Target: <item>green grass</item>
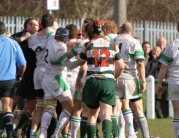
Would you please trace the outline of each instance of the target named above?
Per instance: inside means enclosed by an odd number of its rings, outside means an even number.
[[[150,133],[150,135],[157,136],[159,136],[161,138],[175,138],[173,127],[172,122],[172,118],[166,118],[164,119],[160,119],[148,120],[149,129]],[[99,132],[100,130],[99,134],[101,137],[102,138],[101,125],[99,125]],[[142,138],[142,137],[140,130],[137,136],[139,137],[137,138]],[[79,132],[78,134],[78,138],[80,138]]]
[[[161,119],[157,119],[151,120],[147,120],[148,122],[149,129],[150,135],[157,136],[159,136],[161,138],[175,138],[173,127],[173,122],[172,118],[165,118]],[[145,112],[146,102],[146,94],[143,94],[143,104],[144,110]],[[99,125],[99,126],[100,133],[99,131],[99,133],[102,138],[101,125]],[[142,138],[142,137],[140,130],[137,136],[139,137],[137,138]],[[80,138],[79,132],[78,134],[78,138]]]

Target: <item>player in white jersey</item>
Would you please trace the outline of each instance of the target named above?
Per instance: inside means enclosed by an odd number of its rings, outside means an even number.
[[[144,93],[146,89],[145,74],[145,69],[143,59],[144,61],[144,54],[142,48],[140,44],[137,40],[132,37],[133,33],[133,27],[131,23],[124,23],[121,28],[122,34],[115,38],[113,42],[119,47],[121,55],[124,61],[125,65],[125,69],[124,71],[119,78],[117,82],[117,88],[116,93],[122,101],[122,108],[123,114],[126,124],[128,124],[129,132],[129,136],[127,137],[131,138],[136,137],[134,132],[133,123],[133,118],[132,111],[133,111],[136,118],[137,118],[137,122],[142,132],[143,138],[150,138],[149,133],[147,121],[143,112],[142,98],[141,98],[143,91]],[[132,112],[129,106],[129,100],[130,99],[131,104]],[[137,78],[140,78],[140,82],[139,79]],[[121,134],[120,135],[122,138]],[[138,76],[139,73],[139,77]]]
[[[37,62],[36,63],[36,68],[34,72],[34,87],[36,91],[36,92],[37,110],[36,110],[32,119],[32,121],[30,133],[30,138],[35,138],[36,136],[37,129],[40,123],[40,122],[44,108],[44,99],[43,101],[44,92],[42,88],[42,80],[44,75],[45,67],[45,60],[44,62],[45,56],[45,52],[47,40],[46,28],[49,27],[55,27],[57,28],[58,26],[56,27],[56,22],[54,22],[54,19],[52,15],[50,14],[46,14],[42,16],[42,22],[41,20],[42,26],[42,30],[32,35],[28,40],[29,48],[31,48],[34,52],[35,50]]]
[[[83,75],[80,70],[83,70],[83,68],[87,68],[87,67],[86,63],[85,65],[81,66],[79,71],[78,73],[78,78],[77,76],[75,80],[76,82],[74,97],[74,111],[71,120],[72,124],[71,122],[71,136],[75,138],[77,137],[77,133],[80,126],[80,137],[86,137],[86,130],[87,114],[87,110],[86,103],[85,105],[82,101],[82,94],[83,88],[85,84],[86,80],[86,77],[83,77],[86,75],[86,71]],[[86,43],[89,41],[87,33],[89,24],[91,24],[95,21],[91,18],[86,18],[83,23],[82,28],[82,34],[84,37],[84,38],[79,44],[78,42],[79,47],[81,47]]]
[[[44,76],[42,84],[43,84],[43,88],[45,93],[46,106],[45,111],[43,114],[41,124],[41,132],[39,136],[41,138],[47,137],[47,129],[49,125],[49,123],[52,117],[56,107],[56,100],[59,100],[61,103],[63,111],[59,117],[59,122],[54,133],[51,137],[58,138],[59,138],[61,134],[61,131],[70,119],[71,115],[73,111],[73,102],[69,85],[68,85],[66,80],[67,74],[67,70],[66,66],[71,69],[72,69],[78,66],[77,61],[71,61],[67,59],[72,57],[72,55],[67,53],[66,54],[67,49],[66,44],[65,44],[68,38],[69,32],[66,28],[62,28],[57,29],[55,36],[55,40],[53,35],[48,38],[47,47],[46,46],[45,66],[46,72]]]
[[[157,94],[158,98],[161,98],[163,90],[162,88],[162,84],[163,80],[166,75],[167,71],[168,73],[168,99],[172,101],[174,115],[173,122],[173,126],[176,138],[178,138],[179,136],[178,129],[179,131],[179,38],[177,38],[177,39],[170,43],[165,49],[161,56],[160,60],[159,60],[162,64],[158,77],[157,90]],[[179,22],[178,25],[177,29],[179,32]]]
[[[68,53],[76,42],[77,44],[77,29],[76,25],[72,24],[68,24],[66,27],[69,31],[69,35],[67,43],[67,51]],[[75,84],[77,76],[79,69],[79,67],[78,67],[76,68],[75,68],[71,70],[67,68],[67,82],[69,85],[72,95],[73,97],[75,90]],[[62,133],[63,137],[67,136],[69,135],[73,135],[73,131],[74,132],[72,129],[72,134],[71,133],[70,131],[69,133],[70,121],[64,128]],[[76,57],[74,57],[69,60],[74,61],[76,60]],[[74,123],[76,122],[72,123],[72,126]],[[72,122],[74,121],[72,120],[71,120]]]
[[[83,100],[86,104],[88,108],[88,116],[87,133],[88,137],[94,137],[96,133],[95,134],[96,128],[96,121],[99,111],[99,106],[100,108],[100,112],[101,120],[103,125],[102,130],[103,128],[103,134],[104,138],[109,138],[111,133],[112,125],[111,118],[112,112],[112,108],[115,104],[115,86],[114,79],[119,77],[123,70],[123,61],[120,56],[118,47],[117,47],[112,43],[104,37],[103,31],[105,30],[104,22],[102,20],[98,20],[93,23],[92,28],[93,26],[93,31],[92,33],[94,36],[92,40],[88,43],[83,46],[81,51],[80,58],[78,61],[82,65],[87,62],[88,67],[87,76],[87,80],[85,85],[85,89],[83,94],[85,95]],[[114,75],[115,66],[119,69],[117,70]]]

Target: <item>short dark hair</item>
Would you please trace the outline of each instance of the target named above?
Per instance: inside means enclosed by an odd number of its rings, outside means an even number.
[[[49,14],[45,14],[42,16],[41,23],[43,28],[51,27],[52,26],[54,22],[54,18],[53,15]]]
[[[83,22],[84,23],[92,24],[94,21],[94,19],[90,18],[85,18]]]
[[[144,41],[142,44],[142,49],[146,43],[147,44],[151,45],[149,41]]]
[[[28,24],[34,20],[36,19],[32,17],[27,19],[26,19],[24,23],[24,28],[26,31],[27,24]]]
[[[4,22],[0,21],[0,34],[4,34],[5,26]]]
[[[67,38],[72,39],[77,38],[77,32],[78,34],[76,25],[72,24],[68,24],[66,27],[69,31],[69,37]]]

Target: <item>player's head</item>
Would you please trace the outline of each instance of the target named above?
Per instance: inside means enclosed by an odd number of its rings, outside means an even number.
[[[26,19],[24,23],[24,27],[25,31],[30,32],[28,33],[33,34],[39,30],[39,25],[38,21],[34,18],[30,18]]]
[[[134,30],[132,24],[128,22],[124,23],[121,27],[121,32],[124,33],[128,34],[132,36],[133,36],[134,32]]]
[[[105,28],[103,20],[96,20],[93,24],[93,33],[99,35],[104,34],[105,30]]]
[[[93,30],[93,26],[91,24],[87,24],[85,27],[85,31],[84,34],[85,38],[89,38],[90,40],[94,37]]]
[[[56,30],[60,27],[59,26],[58,22],[54,21],[53,24],[52,28],[55,30]]]
[[[55,39],[65,43],[67,42],[69,35],[69,30],[66,28],[61,27],[59,28],[58,28],[55,35]]]
[[[84,36],[85,26],[88,24],[93,24],[94,20],[91,18],[85,18],[83,22],[82,29],[82,33]]]
[[[115,22],[111,21],[105,21],[105,27],[106,29],[105,34],[117,34],[117,32],[118,30],[116,25]]]
[[[69,31],[69,39],[76,39],[77,37],[78,32],[77,29],[76,25],[72,24],[68,24],[66,27]]]
[[[4,34],[6,31],[5,25],[4,22],[0,21],[0,34]]]
[[[42,17],[41,21],[43,29],[44,28],[45,28],[53,26],[54,21],[54,17],[50,14],[44,14]]]

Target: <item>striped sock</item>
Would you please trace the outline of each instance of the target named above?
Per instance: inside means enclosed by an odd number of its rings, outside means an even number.
[[[47,110],[43,113],[43,115],[41,121],[41,134],[46,137],[47,137],[47,130],[51,121],[52,117],[53,117],[53,113],[51,111]]]
[[[81,120],[81,118],[77,118],[72,116],[71,119],[71,137],[76,138],[77,137],[77,133],[80,126]]]
[[[30,138],[36,138],[36,130],[30,130]]]
[[[144,115],[142,116],[135,116],[136,118],[137,123],[140,128],[141,132],[142,132],[142,136],[146,138],[150,138],[149,134],[149,130],[147,121]]]
[[[177,137],[178,138],[179,136],[179,131],[178,133],[179,127],[179,118],[173,118],[173,126],[176,138]]]
[[[61,134],[61,132],[64,127],[68,122],[71,116],[71,115],[68,111],[64,110],[63,110],[59,117],[59,121],[54,133],[54,136],[59,138]]]
[[[112,115],[111,120],[112,120],[112,124],[113,134],[114,138],[119,137],[118,128],[118,122],[119,116],[117,115]]]
[[[133,114],[131,110],[130,109],[125,111],[124,110],[123,114],[126,124],[126,125],[128,128],[128,133],[130,136],[134,136],[135,135],[133,123]]]
[[[119,122],[118,120],[119,128],[119,136],[121,137],[125,137],[125,122],[122,112],[119,116]]]

